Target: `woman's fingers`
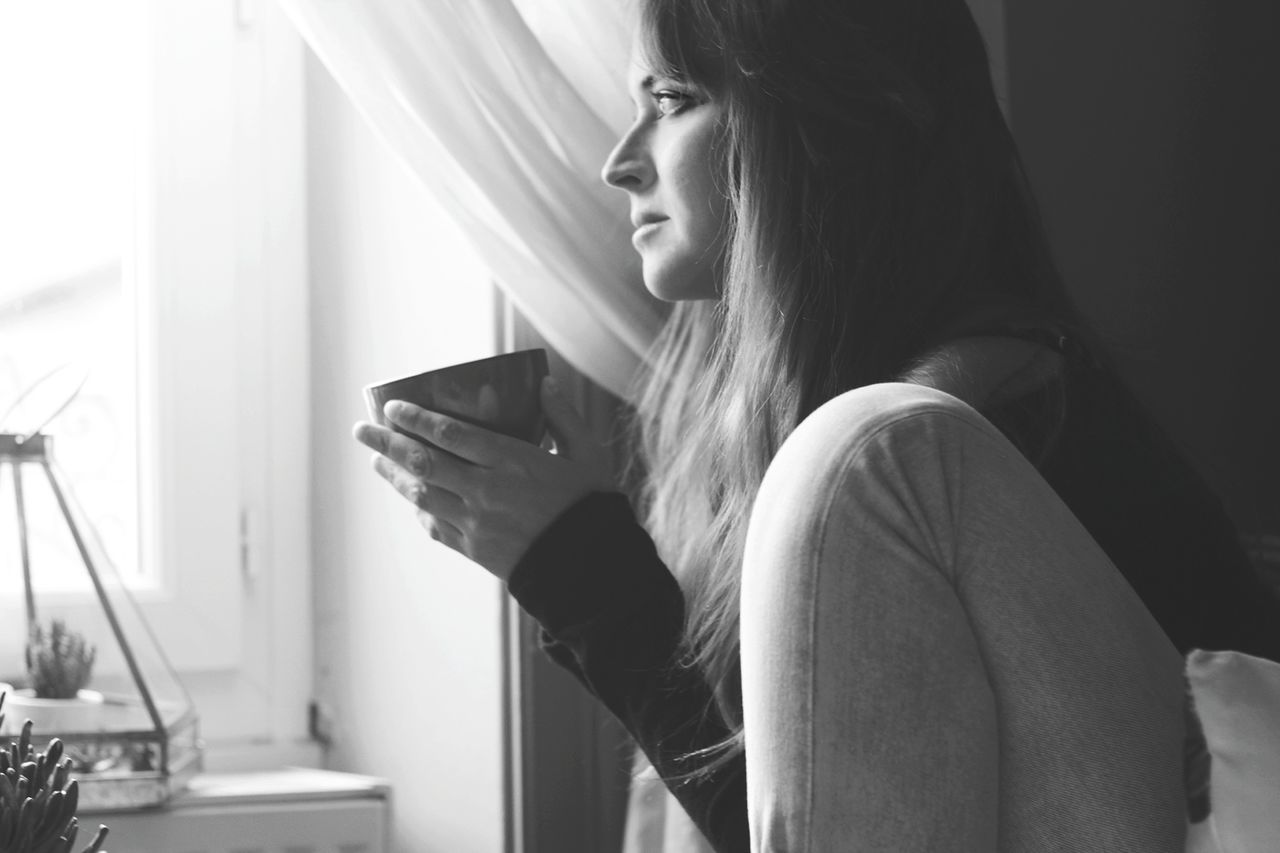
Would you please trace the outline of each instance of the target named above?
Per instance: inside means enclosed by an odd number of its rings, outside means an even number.
[[[465,544],[464,536],[458,528],[445,520],[420,510],[417,517],[432,539],[457,551],[462,551]]]
[[[415,445],[422,444],[413,439],[402,435],[382,425],[365,422],[356,422],[352,434],[357,440],[371,449],[388,456],[403,464],[407,463],[409,453]]]
[[[425,509],[425,501],[428,490],[425,484],[418,478],[385,455],[378,453],[373,456],[372,461],[374,470],[385,480],[395,488],[398,493],[412,504],[420,509]]]
[[[359,423],[354,430],[355,437],[367,446],[390,459],[409,474],[431,485],[442,487],[457,494],[463,494],[471,484],[476,466],[438,448],[434,448],[377,424]]]
[[[443,488],[425,485],[422,481],[389,458],[380,454],[374,454],[373,465],[376,472],[416,507],[417,518],[432,539],[474,560],[475,543],[469,539],[464,531],[471,516],[463,498]]]
[[[588,430],[566,400],[556,397],[551,403],[558,411],[548,413],[548,420],[562,427],[556,439],[575,452],[560,458],[535,445],[414,406],[389,404],[386,411],[395,428],[360,422],[354,429],[355,438],[378,453],[374,465],[380,474],[419,510],[419,519],[435,539],[454,548],[504,581],[532,541],[569,506],[591,491],[613,491],[608,448],[592,444]]]
[[[442,520],[457,531],[456,522],[461,522],[466,517],[466,508],[463,499],[446,488],[436,485],[428,485],[385,455],[375,454],[373,458],[373,469],[395,488],[397,492],[417,508],[438,520]]]
[[[430,411],[403,401],[391,401],[384,407],[384,414],[396,425],[421,437],[426,441],[464,460],[487,467],[497,463],[509,450],[509,445],[517,440],[440,413]]]

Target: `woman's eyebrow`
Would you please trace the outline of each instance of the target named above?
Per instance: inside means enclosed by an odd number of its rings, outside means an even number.
[[[635,95],[639,94],[646,96],[651,94],[657,79],[656,75],[649,73],[634,83],[632,88],[628,88],[628,95],[633,104],[639,105],[641,99],[637,99]]]
[[[661,82],[667,80],[678,80],[679,78],[658,73],[651,72],[646,74],[636,82],[630,91],[633,101],[635,93],[639,93],[652,94],[655,89],[658,88]]]

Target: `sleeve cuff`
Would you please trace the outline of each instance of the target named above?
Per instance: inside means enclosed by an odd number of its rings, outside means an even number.
[[[676,582],[660,560],[652,540],[636,520],[628,498],[619,492],[593,492],[576,502],[540,534],[515,567],[507,582],[509,594],[555,638],[567,630],[650,598],[654,587]]]

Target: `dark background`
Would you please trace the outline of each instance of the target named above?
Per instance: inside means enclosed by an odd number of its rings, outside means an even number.
[[[1280,388],[1276,325],[1280,318],[1280,113],[1280,5],[1273,0],[1037,0],[1005,3],[1010,119],[1048,224],[1060,267],[1079,305],[1109,341],[1125,378],[1221,495],[1230,513],[1255,549],[1261,534],[1280,535]],[[1259,557],[1280,562],[1280,544],[1273,540]]]

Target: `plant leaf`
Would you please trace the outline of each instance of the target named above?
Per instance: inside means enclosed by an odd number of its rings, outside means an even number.
[[[107,826],[100,824],[99,828],[89,846],[84,849],[83,853],[100,853],[102,844],[105,840],[109,831]]]

